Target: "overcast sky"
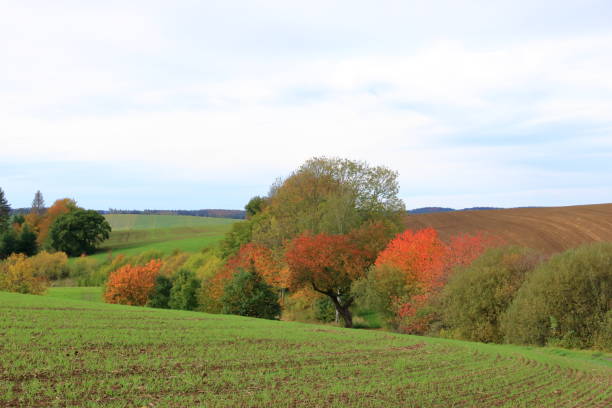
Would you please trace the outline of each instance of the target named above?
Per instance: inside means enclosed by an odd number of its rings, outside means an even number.
[[[167,209],[242,208],[251,196],[266,194],[275,177],[286,176],[311,156],[339,156],[389,167],[400,172],[401,195],[408,208],[427,206],[547,206],[612,202],[612,1],[540,1],[329,1],[124,1],[0,1],[0,184],[13,207],[29,207],[36,190],[41,190],[48,204],[60,197],[73,197],[84,208]]]

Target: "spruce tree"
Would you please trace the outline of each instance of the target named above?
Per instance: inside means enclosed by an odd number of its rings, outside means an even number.
[[[45,204],[44,199],[42,193],[38,190],[35,194],[32,204],[31,212],[38,215],[42,215],[45,211]]]
[[[8,230],[9,226],[10,212],[11,209],[5,197],[4,191],[0,187],[0,233],[3,233]]]

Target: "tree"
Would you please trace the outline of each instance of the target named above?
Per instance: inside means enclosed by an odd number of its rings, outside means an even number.
[[[291,290],[296,290],[309,285],[316,291],[329,297],[339,314],[343,319],[345,327],[352,327],[352,316],[350,308],[354,300],[351,290],[352,283],[364,275],[371,259],[367,251],[357,247],[350,239],[348,235],[342,234],[333,235],[324,233],[314,235],[306,233],[293,239],[289,244],[285,254],[286,261],[289,266],[289,286]]]
[[[31,213],[35,214],[39,216],[43,215],[45,211],[45,204],[42,193],[38,190],[35,194],[32,204],[31,211]]]
[[[345,234],[367,223],[377,221],[385,221],[395,225],[397,232],[401,226],[405,215],[405,208],[403,203],[397,196],[399,189],[396,172],[380,166],[373,167],[365,162],[323,157],[310,159],[285,180],[279,180],[272,187],[263,210],[256,218],[260,218],[259,228],[253,228],[252,241],[279,248],[287,241],[307,231],[312,233]]]
[[[9,229],[0,235],[0,260],[9,257],[11,254],[16,253],[19,239],[16,233],[13,229]]]
[[[236,274],[225,286],[223,296],[221,297],[222,309],[222,313],[231,314],[269,319],[277,319],[280,313],[280,306],[278,302],[278,297],[274,290],[268,285],[263,280],[251,267],[250,270],[243,270]]]
[[[506,341],[511,343],[543,345],[547,344],[573,348],[590,348],[597,344],[598,339],[612,338],[612,328],[609,324],[612,294],[612,243],[596,243],[586,245],[555,255],[535,269],[527,278],[516,294],[512,303],[502,318],[502,327]]]
[[[365,280],[355,283],[354,292],[359,295],[360,301],[377,311],[385,320],[386,324],[406,332],[424,334],[436,316],[427,309],[430,301],[445,285],[456,266],[468,265],[488,247],[494,245],[496,241],[481,234],[453,236],[448,244],[442,241],[434,229],[428,228],[418,231],[407,230],[397,235],[377,257],[374,268],[369,271]]]
[[[172,287],[172,283],[171,279],[166,276],[162,275],[158,275],[155,280],[155,284],[153,289],[149,295],[148,301],[146,305],[150,307],[159,308],[163,308],[167,309],[170,308],[169,304],[170,294]]]
[[[57,250],[66,252],[69,256],[77,256],[84,253],[89,254],[93,252],[99,244],[109,237],[111,230],[110,226],[104,217],[94,210],[85,210],[77,208],[70,211],[69,213],[61,215],[56,219],[51,227],[50,234],[50,241],[51,247]]]
[[[107,303],[114,303],[130,305],[144,306],[147,302],[156,285],[156,279],[163,264],[161,260],[152,260],[143,266],[139,266],[125,265],[110,274],[105,288],[104,298]]]
[[[170,291],[170,295],[168,305],[171,309],[188,310],[195,310],[198,306],[197,293],[201,283],[199,279],[197,279],[194,272],[184,268],[182,268],[173,276],[172,283],[172,287]]]
[[[38,231],[38,242],[40,246],[46,246],[51,227],[55,221],[60,215],[69,213],[69,212],[78,208],[75,201],[69,198],[57,199],[54,203],[46,212],[42,217],[37,214],[31,213],[26,216],[26,222]]]
[[[455,271],[450,280],[441,293],[438,303],[445,331],[451,336],[458,339],[474,341],[502,343],[504,337],[500,323],[501,317],[511,303],[525,279],[538,264],[541,260],[540,256],[527,249],[516,247],[503,247],[488,250],[469,266],[461,267]]]
[[[262,211],[264,207],[265,203],[265,198],[259,196],[255,196],[249,201],[245,207],[246,213],[246,218],[249,219],[251,218]]]
[[[37,237],[30,227],[26,223],[21,230],[17,244],[14,252],[26,254],[24,255],[28,256],[32,256],[36,254],[38,250]]]
[[[9,229],[9,225],[10,213],[11,208],[5,196],[4,191],[0,187],[0,234],[4,233]]]

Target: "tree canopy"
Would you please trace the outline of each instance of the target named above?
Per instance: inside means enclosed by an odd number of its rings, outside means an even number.
[[[63,251],[72,256],[77,256],[84,253],[89,254],[93,252],[99,244],[109,237],[111,230],[110,226],[104,217],[94,210],[85,210],[77,208],[65,214],[60,215],[53,223],[50,230],[50,245],[56,250]]]

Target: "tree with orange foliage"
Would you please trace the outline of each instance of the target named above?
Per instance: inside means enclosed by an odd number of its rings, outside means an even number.
[[[138,266],[126,265],[111,273],[107,282],[104,298],[107,303],[114,303],[130,305],[144,306],[147,302],[150,294],[155,286],[155,280],[158,275],[163,263],[158,259],[153,259],[143,266]]]
[[[484,252],[486,248],[496,245],[497,241],[482,234],[457,236],[452,238],[448,244],[442,241],[433,227],[414,232],[409,229],[397,235],[379,255],[375,263],[376,267],[368,274],[367,288],[361,288],[361,293],[370,291],[365,297],[380,297],[374,303],[381,309],[386,309],[388,319],[394,326],[401,326],[402,330],[415,333],[421,333],[425,331],[431,317],[424,313],[418,314],[447,282],[455,267],[468,265]]]
[[[72,210],[77,208],[77,204],[74,200],[67,198],[55,200],[53,205],[49,208],[43,216],[40,215],[34,212],[30,212],[26,217],[26,222],[38,232],[38,241],[39,245],[45,244],[50,232],[51,227],[54,222],[60,215],[69,213]]]
[[[285,258],[289,268],[288,284],[290,289],[296,290],[309,285],[316,291],[329,297],[339,314],[343,318],[345,327],[352,327],[352,315],[350,309],[354,299],[351,293],[351,283],[364,275],[371,259],[368,252],[358,246],[345,234],[333,235],[322,233],[315,235],[304,233],[290,242],[285,253]]]

